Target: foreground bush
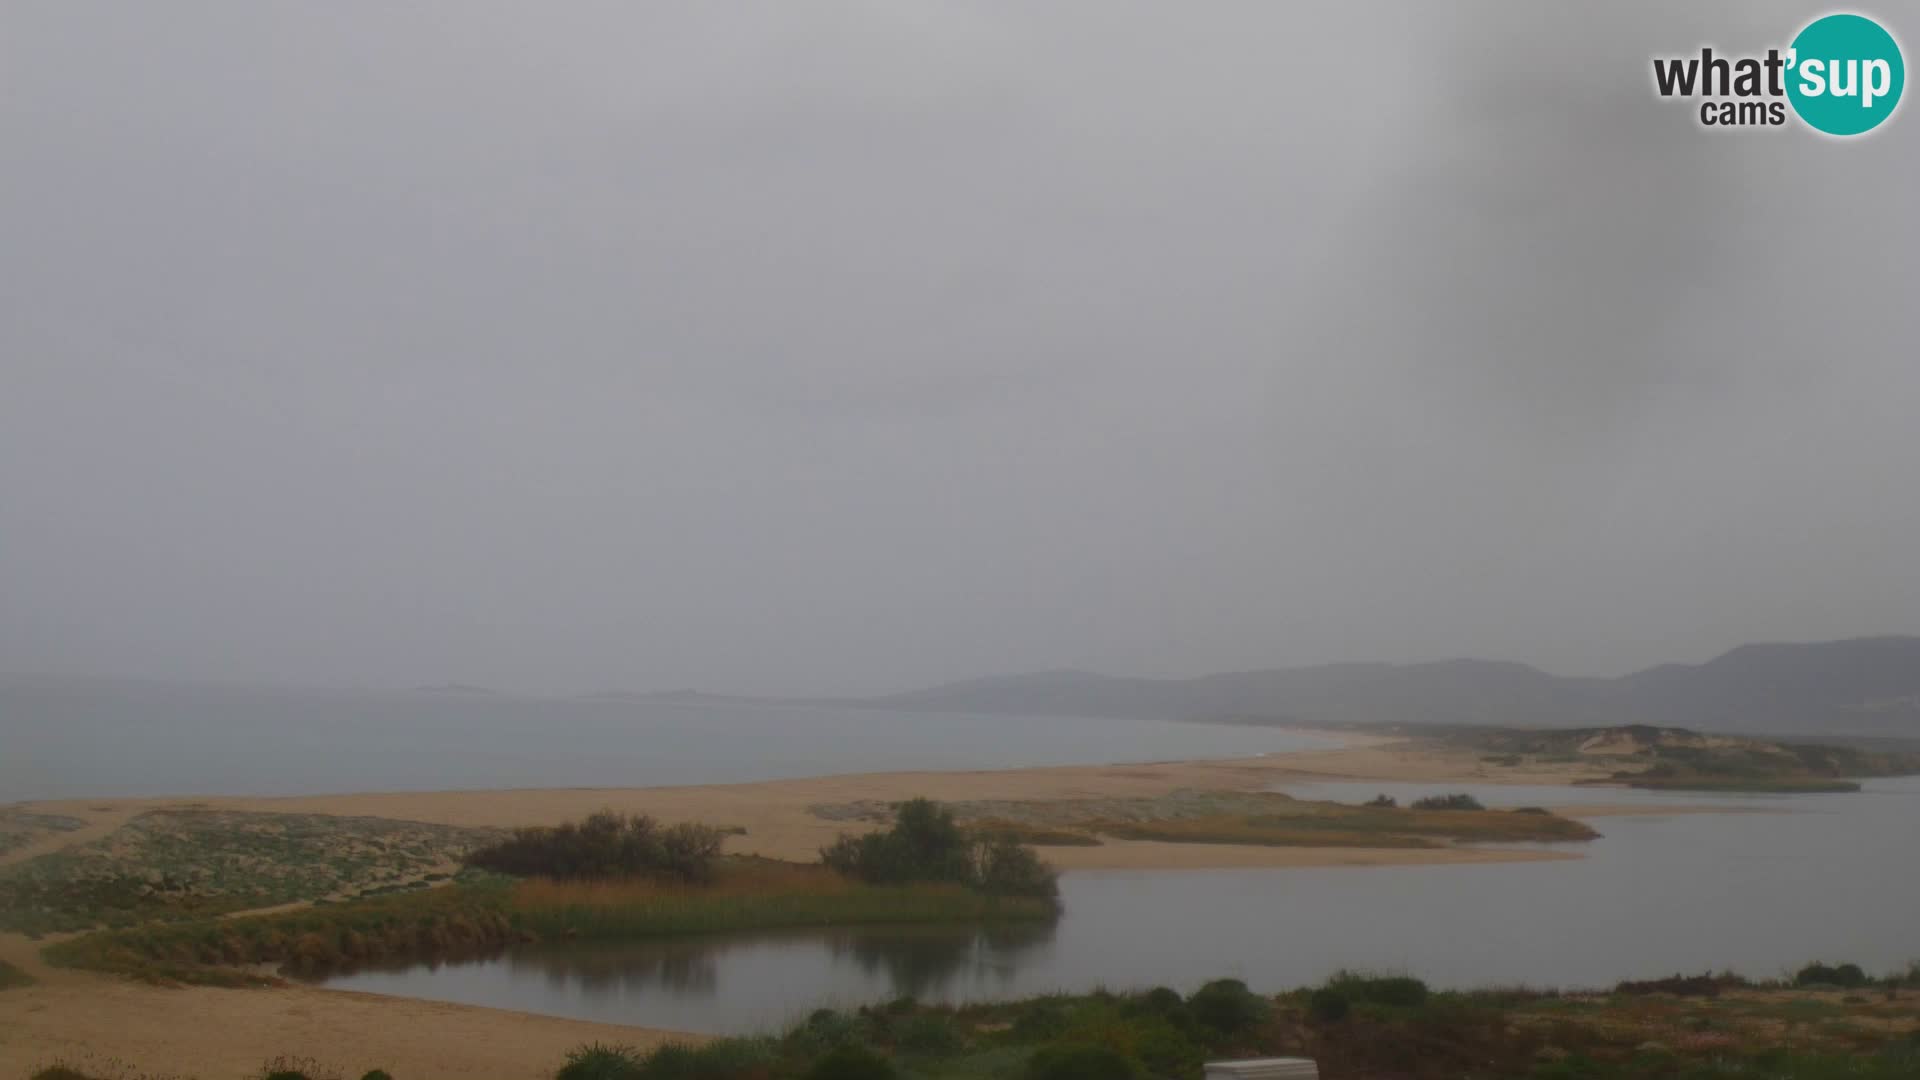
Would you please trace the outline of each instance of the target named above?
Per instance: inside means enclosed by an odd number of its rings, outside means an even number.
[[[1269,1010],[1269,1002],[1250,991],[1244,982],[1236,979],[1223,979],[1206,983],[1187,1000],[1187,1008],[1194,1020],[1224,1034],[1233,1034],[1255,1026],[1265,1020]]]
[[[903,884],[917,882],[951,882],[995,895],[1052,899],[1058,895],[1057,876],[1031,849],[1005,836],[972,837],[959,827],[950,811],[929,800],[919,797],[899,805],[891,828],[856,837],[843,836],[821,851],[822,864],[840,873],[873,884]]]
[[[1026,1075],[1029,1080],[1130,1080],[1141,1075],[1140,1066],[1135,1060],[1113,1047],[1095,1044],[1067,1043],[1048,1046],[1036,1051],[1030,1060]]]
[[[541,876],[559,879],[611,879],[653,876],[688,882],[710,881],[724,836],[719,829],[688,823],[662,828],[651,817],[600,811],[578,823],[520,828],[508,839],[477,849],[465,857],[466,866],[518,876]]]
[[[575,1049],[567,1054],[565,1062],[556,1074],[556,1080],[633,1080],[639,1076],[643,1058],[633,1047],[622,1045],[607,1045],[596,1042]]]
[[[821,1057],[805,1074],[805,1080],[895,1080],[897,1073],[892,1064],[869,1048],[856,1043],[846,1043],[837,1047]]]

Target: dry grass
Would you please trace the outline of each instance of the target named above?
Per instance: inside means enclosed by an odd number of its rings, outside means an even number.
[[[585,882],[525,881],[512,886],[507,905],[518,925],[542,937],[583,938],[626,938],[806,926],[952,922],[1051,918],[1057,911],[1050,901],[990,896],[953,884],[872,885],[850,880],[822,867],[760,860],[730,861],[711,885],[691,885],[645,880]]]

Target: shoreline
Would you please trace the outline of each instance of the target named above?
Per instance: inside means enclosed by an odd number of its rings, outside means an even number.
[[[1290,782],[1363,781],[1485,784],[1563,784],[1603,778],[1597,769],[1575,765],[1491,769],[1475,755],[1402,738],[1346,732],[1306,732],[1337,740],[1333,747],[1228,759],[975,770],[866,773],[741,783],[642,788],[515,789],[262,797],[240,796],[42,800],[17,805],[81,818],[82,828],[42,838],[0,856],[1,865],[98,838],[148,810],[186,808],[377,817],[452,825],[512,826],[556,823],[604,808],[747,830],[727,840],[728,852],[808,861],[852,823],[816,816],[813,807],[924,796],[945,801],[1156,797],[1180,790],[1265,791]],[[164,988],[97,973],[51,968],[38,955],[42,944],[18,934],[0,934],[0,953],[39,981],[0,994],[0,1071],[18,1074],[58,1061],[132,1061],[148,1072],[205,1076],[247,1073],[275,1054],[307,1056],[356,1072],[377,1066],[414,1080],[441,1077],[547,1077],[568,1049],[592,1040],[648,1047],[669,1041],[700,1043],[710,1035],[575,1020],[485,1007],[297,985],[257,989]],[[1145,871],[1473,864],[1582,858],[1577,851],[1460,846],[1429,848],[1309,848],[1107,840],[1094,847],[1041,847],[1042,856],[1063,871]],[[1583,805],[1556,810],[1568,816],[1694,812],[1715,808]]]
[[[1576,764],[1493,769],[1469,752],[1435,747],[1402,737],[1298,729],[1303,733],[1339,741],[1337,746],[1224,759],[969,770],[860,773],[734,783],[622,788],[530,788],[280,796],[202,796],[44,800],[16,805],[85,820],[82,829],[48,836],[0,856],[2,866],[103,835],[140,813],[161,809],[197,809],[371,817],[456,826],[509,827],[560,823],[602,809],[648,814],[666,823],[690,821],[746,831],[727,840],[727,853],[810,862],[822,847],[858,825],[815,815],[814,807],[863,802],[895,802],[918,796],[949,802],[972,800],[1052,800],[1156,797],[1183,790],[1246,792],[1270,790],[1290,782],[1362,781],[1561,786],[1606,778],[1598,768]],[[1040,853],[1062,871],[1453,864],[1579,858],[1570,852],[1451,846],[1431,848],[1283,847],[1106,840],[1098,846],[1045,846]],[[1585,818],[1630,814],[1701,812],[1701,807],[1635,805],[1586,804],[1553,808],[1564,816]]]

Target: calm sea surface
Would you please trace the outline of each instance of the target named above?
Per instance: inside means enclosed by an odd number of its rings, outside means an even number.
[[[899,929],[757,934],[608,947],[529,946],[476,962],[357,973],[329,980],[333,986],[599,1020],[715,1032],[773,1030],[822,1005],[853,1005],[909,993],[926,1000],[959,1001],[1105,987],[1194,986],[1210,977],[1237,976],[1260,988],[1282,989],[1318,981],[1341,967],[1411,972],[1446,986],[1601,986],[1623,979],[1722,969],[1769,977],[1816,959],[1858,961],[1872,970],[1903,968],[1920,954],[1920,840],[1920,779],[1873,781],[1858,795],[1693,796],[1566,788],[1469,788],[1490,805],[1689,802],[1741,811],[1594,818],[1603,835],[1581,860],[1458,866],[1072,873],[1063,877],[1064,916],[1052,926],[904,931]],[[1440,790],[1426,785],[1366,784],[1301,786],[1298,794],[1355,799],[1383,792],[1404,798]]]
[[[870,771],[966,769],[1243,756],[1330,745],[1309,736],[1269,728],[1114,719],[966,715],[845,708],[528,698],[457,694],[351,693],[26,681],[0,684],[0,802],[50,798],[206,794],[262,795],[522,787],[642,786],[744,781]]]

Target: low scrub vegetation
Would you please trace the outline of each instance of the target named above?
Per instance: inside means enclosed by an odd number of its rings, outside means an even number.
[[[688,822],[662,828],[652,817],[600,811],[577,823],[520,828],[510,837],[470,852],[465,859],[467,867],[518,876],[540,876],[566,880],[656,877],[686,882],[710,881],[725,834],[719,829]]]
[[[356,1076],[361,1080],[395,1080],[386,1070],[377,1068],[360,1073],[346,1072],[305,1057],[279,1056],[268,1061],[247,1076],[246,1080],[349,1080]],[[27,1080],[182,1080],[131,1069],[122,1063],[113,1062],[102,1065],[84,1062],[79,1064],[57,1063],[34,1071]]]
[[[49,836],[81,828],[86,822],[70,816],[39,813],[19,806],[0,806],[0,856]]]
[[[1093,827],[1105,834],[1127,839],[1185,843],[1210,843],[1318,847],[1431,848],[1450,841],[1513,842],[1575,842],[1593,839],[1599,834],[1582,822],[1539,812],[1441,810],[1303,803],[1293,812],[1282,814],[1228,815],[1155,821],[1121,821],[1100,823]]]
[[[859,836],[843,836],[820,852],[823,865],[839,873],[870,884],[949,883],[992,895],[1052,900],[1058,894],[1057,875],[1029,848],[1008,837],[972,835],[960,828],[950,810],[922,797],[899,804],[891,827]]]
[[[1004,840],[1019,844],[1043,846],[1100,846],[1100,838],[1082,830],[1049,827],[999,819],[986,819],[967,823],[967,831],[976,838],[992,841]]]
[[[1381,796],[1362,806],[1296,799],[1280,793],[1183,790],[1153,797],[1049,800],[990,800],[947,805],[960,828],[978,835],[984,831],[1010,837],[1016,827],[1028,837],[1078,834],[1089,842],[1098,837],[1178,843],[1250,844],[1271,846],[1428,848],[1451,842],[1579,842],[1599,835],[1584,823],[1540,812],[1401,809],[1390,796]],[[814,814],[831,819],[879,820],[883,811],[873,803],[855,803],[812,807]],[[843,841],[836,855],[856,856],[855,841]]]
[[[1831,986],[1849,989],[1863,987],[1871,980],[1859,965],[1852,963],[1833,965],[1817,962],[1806,966],[1796,973],[1793,981],[1795,986]]]
[[[1486,808],[1473,795],[1463,793],[1431,796],[1415,800],[1411,805],[1412,810],[1443,811],[1481,811]]]
[[[268,963],[293,976],[317,975],[366,964],[438,959],[484,953],[516,942],[547,939],[609,940],[791,927],[869,924],[970,923],[1054,918],[1058,911],[1051,898],[991,894],[947,882],[872,886],[821,867],[738,857],[719,860],[706,884],[647,878],[613,880],[485,879],[439,888],[254,916],[147,925],[86,935],[49,946],[43,954],[56,964],[122,973],[152,981],[244,986],[264,979],[241,968]]]
[[[141,814],[106,837],[0,868],[0,929],[37,934],[134,925],[150,921],[199,919],[241,910],[305,901],[338,900],[423,886],[456,870],[460,855],[497,837],[497,831],[366,817],[203,810],[157,810]]]
[[[922,1004],[909,998],[845,1011],[822,1008],[778,1037],[720,1038],[697,1045],[666,1044],[649,1050],[595,1043],[579,1047],[554,1064],[557,1080],[1201,1080],[1203,1061],[1297,1055],[1315,1060],[1328,1079],[1458,1080],[1909,1080],[1920,1073],[1920,997],[1904,991],[1910,973],[1868,982],[1897,993],[1865,994],[1746,982],[1731,976],[1689,976],[1627,984],[1610,993],[1584,994],[1514,990],[1459,993],[1433,990],[1413,976],[1342,972],[1316,986],[1268,997],[1233,979],[1214,980],[1185,995],[1167,987],[1122,994],[1100,991],[958,1007]],[[284,1057],[268,1063],[251,1080],[346,1080],[351,1074]],[[32,1075],[31,1080],[133,1080],[130,1073],[57,1066]],[[360,1080],[392,1080],[376,1070]]]
[[[952,1007],[923,1005],[907,999],[850,1011],[820,1010],[779,1038],[721,1039],[698,1048],[667,1046],[645,1053],[621,1047],[587,1046],[571,1055],[556,1074],[557,1080],[883,1080],[918,1077],[946,1080],[1199,1080],[1203,1061],[1234,1057],[1300,1056],[1315,1059],[1327,1078],[1575,1080],[1827,1080],[1887,1080],[1915,1075],[1920,1048],[1907,1034],[1920,1019],[1914,998],[1843,1005],[1816,1023],[1782,1023],[1792,990],[1731,990],[1721,999],[1651,997],[1631,994],[1570,996],[1524,991],[1437,993],[1412,976],[1342,972],[1321,985],[1273,997],[1258,994],[1236,980],[1215,980],[1186,995],[1168,988],[1125,994],[1055,995],[1009,1003]],[[1833,1022],[1839,1014],[1855,1018],[1857,1027]]]

